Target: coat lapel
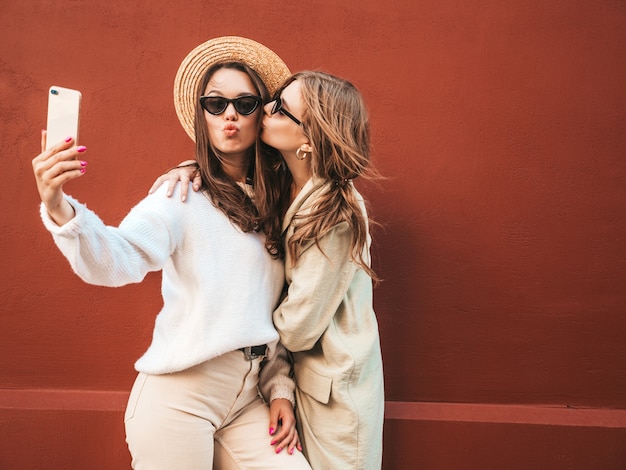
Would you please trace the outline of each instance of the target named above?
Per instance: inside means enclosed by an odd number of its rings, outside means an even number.
[[[312,194],[319,190],[327,182],[319,177],[312,176],[302,189],[288,209],[283,220],[282,229],[283,235],[291,223],[293,218],[302,208],[307,206],[307,202]]]

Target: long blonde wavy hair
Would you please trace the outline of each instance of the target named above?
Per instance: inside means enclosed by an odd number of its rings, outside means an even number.
[[[282,89],[295,80],[301,84],[301,94],[305,110],[301,118],[303,131],[308,138],[313,149],[310,162],[312,174],[330,182],[330,189],[318,200],[310,213],[298,218],[293,236],[289,240],[287,249],[295,264],[304,246],[313,240],[319,247],[319,241],[328,231],[341,222],[347,222],[353,234],[351,248],[352,259],[370,275],[374,281],[379,280],[370,265],[369,258],[365,258],[367,251],[369,220],[362,210],[351,182],[360,177],[371,179],[381,176],[371,165],[369,117],[362,95],[351,82],[320,71],[303,71],[295,74],[283,85]]]

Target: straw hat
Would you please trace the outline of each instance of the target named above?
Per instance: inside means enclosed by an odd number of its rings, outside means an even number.
[[[203,75],[210,66],[217,62],[237,61],[245,63],[255,71],[264,82],[271,96],[291,74],[287,66],[278,55],[264,45],[246,38],[234,36],[225,36],[212,39],[194,48],[181,63],[175,79],[174,88],[174,102],[177,115],[183,127],[191,139],[195,141],[195,131],[194,127],[195,113],[195,102],[197,95],[197,90]]]

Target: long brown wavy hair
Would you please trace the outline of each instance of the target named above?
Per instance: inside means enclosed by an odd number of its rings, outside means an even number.
[[[298,217],[294,233],[288,244],[287,250],[295,263],[305,245],[312,241],[319,245],[319,241],[328,231],[341,222],[347,222],[353,234],[351,252],[353,260],[369,274],[375,282],[379,280],[371,268],[367,249],[369,220],[361,208],[351,181],[359,177],[374,179],[381,175],[371,166],[369,118],[363,97],[351,82],[323,72],[315,71],[307,71],[294,74],[278,92],[297,79],[301,85],[301,94],[305,110],[301,118],[303,130],[313,149],[310,160],[312,174],[330,182],[329,188],[316,203],[312,211],[308,215]]]
[[[269,98],[268,92],[264,83],[253,69],[241,62],[224,62],[214,64],[206,71],[199,85],[196,95],[195,114],[196,160],[202,181],[202,188],[214,205],[218,208],[237,226],[244,232],[263,231],[266,236],[265,247],[274,258],[284,258],[284,250],[280,237],[281,220],[279,206],[281,187],[278,181],[279,176],[275,170],[280,161],[280,156],[277,152],[260,142],[259,135],[261,127],[262,103],[255,112],[258,116],[256,143],[249,149],[251,161],[247,180],[254,185],[254,201],[244,192],[234,179],[225,172],[221,162],[223,158],[220,152],[209,139],[207,124],[199,99],[215,72],[220,69],[227,68],[241,71],[249,76],[258,94],[265,104]]]

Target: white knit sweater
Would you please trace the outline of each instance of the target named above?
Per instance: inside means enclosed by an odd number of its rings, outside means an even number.
[[[278,334],[273,326],[271,314],[277,303],[284,281],[283,262],[271,258],[264,246],[264,235],[260,233],[244,233],[213,205],[205,193],[190,190],[187,202],[182,204],[177,193],[170,198],[165,196],[166,184],[156,192],[148,196],[133,208],[118,227],[106,226],[96,214],[70,196],[65,196],[76,212],[76,216],[62,227],[54,223],[42,203],[40,211],[45,227],[52,233],[55,243],[69,261],[74,272],[87,283],[105,286],[119,286],[142,281],[148,272],[162,270],[162,286],[163,306],[156,318],[151,345],[134,366],[138,371],[150,374],[162,374],[183,370],[217,356],[247,346],[269,344],[272,361],[263,369],[266,383],[261,383],[266,399],[292,398],[293,384],[288,376],[289,368],[284,351],[276,345]]]

